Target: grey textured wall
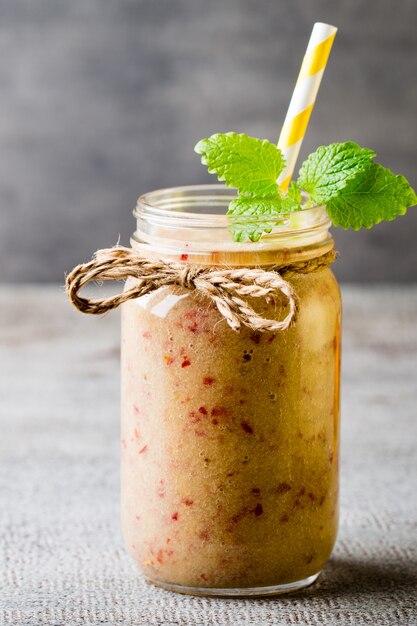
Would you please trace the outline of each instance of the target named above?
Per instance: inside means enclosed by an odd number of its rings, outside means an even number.
[[[417,0],[344,1],[322,0],[0,0],[0,281],[63,281],[63,273],[78,262],[88,259],[96,248],[115,244],[119,234],[125,244],[133,227],[131,210],[139,193],[163,186],[203,182],[209,179],[192,150],[196,140],[213,132],[231,130],[275,139],[279,133],[313,21],[327,21],[340,27],[301,157],[320,144],[350,139],[377,150],[380,162],[407,176],[416,185],[417,155]],[[342,255],[337,271],[342,280],[415,280],[417,276],[417,208],[395,222],[357,233],[334,232]]]

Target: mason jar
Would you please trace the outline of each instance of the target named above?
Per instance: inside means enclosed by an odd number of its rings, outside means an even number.
[[[122,304],[122,393],[121,466],[122,529],[127,548],[148,580],[169,590],[200,595],[237,596],[278,594],[302,588],[314,582],[330,555],[335,541],[338,521],[339,398],[341,298],[336,279],[328,266],[307,272],[297,272],[297,264],[308,265],[334,248],[325,207],[315,206],[280,218],[270,233],[257,242],[238,243],[233,240],[226,211],[234,193],[220,185],[172,188],[153,192],[140,198],[134,214],[138,223],[130,243],[141,256],[174,260],[205,267],[278,268],[296,265],[287,279],[297,296],[297,314],[293,324],[284,332],[257,332],[243,326],[238,333],[231,329],[216,307],[194,291],[169,286]],[[254,306],[265,318],[282,319],[286,314],[287,301],[279,295],[268,301],[259,298]],[[130,289],[136,280],[130,277],[125,288]]]

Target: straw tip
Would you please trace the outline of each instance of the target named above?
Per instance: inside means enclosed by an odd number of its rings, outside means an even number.
[[[326,30],[331,34],[336,33],[338,29],[338,28],[332,25],[326,23],[320,22],[315,22],[314,25],[313,29],[316,29],[321,31]]]

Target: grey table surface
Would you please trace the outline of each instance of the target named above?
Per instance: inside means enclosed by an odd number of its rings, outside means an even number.
[[[417,465],[417,287],[344,287],[344,328],[343,357],[341,523],[335,552],[317,584],[300,595],[260,600],[226,600],[186,597],[159,590],[144,583],[123,547],[119,529],[118,512],[119,315],[115,313],[99,319],[80,315],[68,305],[61,287],[0,288],[0,415],[1,419],[0,528],[0,625],[102,624],[107,625],[221,625],[334,624],[417,624],[417,506],[416,487]]]

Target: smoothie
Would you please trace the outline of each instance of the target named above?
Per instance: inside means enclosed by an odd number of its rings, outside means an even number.
[[[121,469],[122,525],[126,546],[148,580],[173,591],[216,596],[266,595],[296,591],[314,582],[331,553],[337,533],[338,499],[340,351],[341,300],[337,282],[328,265],[335,259],[330,225],[356,230],[392,220],[417,203],[417,196],[406,179],[375,162],[376,153],[351,141],[319,146],[303,163],[295,180],[294,167],[337,28],[319,22],[314,28],[278,144],[237,132],[216,133],[199,141],[194,149],[210,174],[215,174],[221,185],[195,185],[156,190],[140,197],[134,212],[137,226],[131,240],[133,250],[121,246],[97,251],[92,261],[76,266],[66,278],[67,294],[81,312],[98,316],[122,305],[122,390]],[[78,295],[90,281],[126,280],[125,292],[96,300]]]
[[[284,333],[257,333],[245,328],[235,334],[220,316],[216,308],[192,293],[169,287],[122,305],[122,524],[125,541],[135,561],[150,580],[163,585],[179,585],[187,590],[268,587],[304,580],[318,573],[330,555],[337,533],[338,505],[340,299],[338,285],[329,267],[313,273],[297,275],[290,279],[298,298],[299,312],[296,323]],[[281,317],[284,303],[277,300],[256,306],[267,317]],[[292,251],[287,260],[297,261],[297,253]]]

